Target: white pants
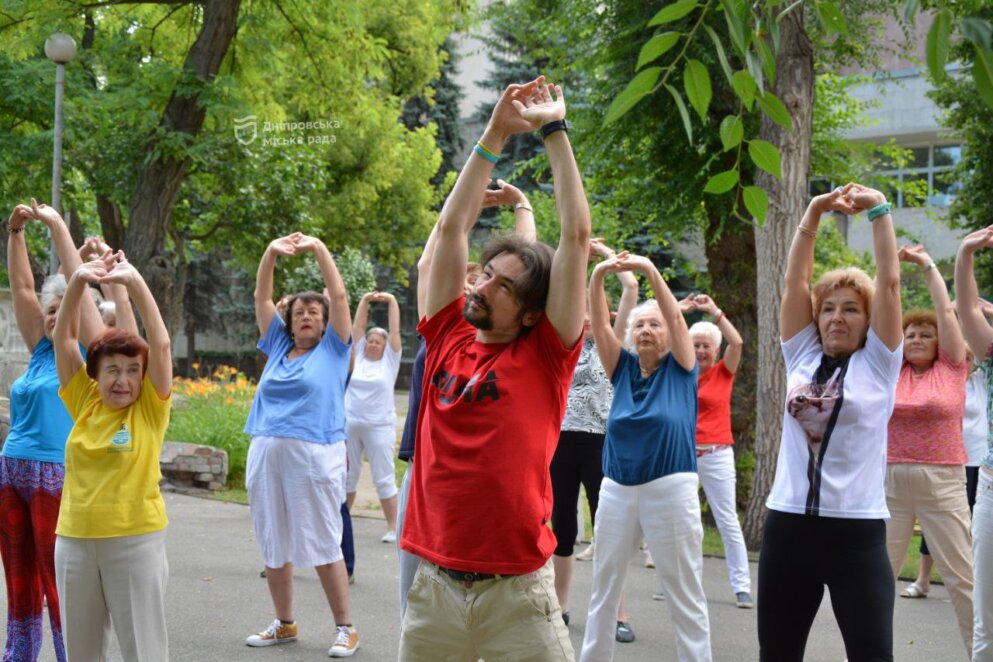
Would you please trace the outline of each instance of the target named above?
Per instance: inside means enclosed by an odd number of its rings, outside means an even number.
[[[736,471],[733,451],[731,446],[723,446],[713,452],[705,454],[697,459],[699,478],[724,545],[726,561],[732,592],[751,592],[751,584],[748,557],[736,509]]]
[[[117,636],[123,659],[128,662],[168,661],[168,642],[165,613],[165,593],[169,573],[165,550],[166,529],[146,534],[108,538],[76,538],[57,536],[54,556],[57,589],[61,603],[62,627],[67,658],[75,662],[102,662],[106,659],[110,641],[111,620]]]
[[[987,469],[980,469],[977,492],[972,521],[972,533],[974,588],[973,597],[974,617],[973,640],[973,662],[993,662],[993,479]]]
[[[373,480],[378,496],[381,500],[397,496],[397,491],[394,464],[393,460],[396,440],[396,429],[394,424],[370,424],[346,422],[346,441],[348,464],[346,484],[346,492],[351,493],[356,492],[362,468],[362,454],[364,450],[369,462]]]
[[[408,464],[399,492],[397,524],[396,532],[397,536],[397,546],[399,566],[399,598],[401,625],[407,608],[407,596],[413,583],[420,561],[419,557],[400,548],[403,527],[408,501],[413,469],[413,461]]]
[[[593,562],[593,587],[581,658],[584,662],[601,662],[612,659],[615,642],[616,615],[630,560],[643,536],[657,565],[657,575],[664,593],[676,633],[678,658],[682,662],[708,662],[712,659],[706,598],[702,584],[702,548],[703,530],[700,517],[700,504],[697,492],[698,478],[696,473],[677,473],[637,486],[623,486],[605,477],[601,486],[595,529],[596,549]]]
[[[343,526],[340,506],[344,501],[345,452],[344,443],[320,444],[284,437],[257,436],[252,439],[247,456],[246,483],[254,532],[266,567],[279,569],[289,562],[298,567],[315,567],[343,560],[341,545]]]

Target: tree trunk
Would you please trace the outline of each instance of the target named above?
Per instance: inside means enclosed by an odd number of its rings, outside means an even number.
[[[779,449],[785,393],[785,370],[780,347],[779,318],[785,268],[791,238],[807,204],[814,93],[813,48],[804,30],[803,11],[790,11],[780,25],[781,43],[776,58],[776,84],[772,89],[786,106],[792,121],[792,131],[786,131],[763,116],[760,135],[779,149],[782,159],[782,179],[778,180],[762,172],[755,182],[769,194],[769,209],[764,227],[755,229],[758,303],[758,358],[759,374],[757,387],[755,471],[750,500],[746,511],[743,529],[748,547],[755,549],[760,546],[765,518],[765,502],[772,485]]]
[[[123,248],[125,230],[120,208],[118,204],[114,202],[105,194],[96,194],[96,205],[104,240],[114,251]]]
[[[176,264],[173,253],[165,248],[171,225],[171,214],[190,160],[164,151],[149,160],[138,175],[138,181],[130,203],[129,221],[123,244],[129,259],[142,273],[162,311],[164,320],[172,331],[176,328],[182,303],[182,293],[176,290]],[[187,143],[191,143],[202,128],[206,112],[196,88],[208,86],[217,73],[236,32],[240,0],[208,0],[204,3],[202,27],[184,62],[184,71],[165,109],[161,124],[168,133],[185,134]],[[155,154],[162,146],[153,141],[147,147],[148,154]]]
[[[754,449],[756,394],[756,381],[758,369],[756,342],[757,336],[756,299],[756,254],[754,234],[750,226],[725,221],[720,215],[709,218],[705,244],[708,272],[711,278],[712,294],[717,304],[740,333],[744,341],[743,359],[736,374],[732,402],[732,431],[734,436],[736,456]]]

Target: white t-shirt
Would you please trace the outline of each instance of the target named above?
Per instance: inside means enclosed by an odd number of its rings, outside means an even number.
[[[774,483],[766,505],[770,509],[794,514],[857,519],[883,519],[889,517],[884,488],[886,470],[887,424],[894,408],[895,391],[902,361],[902,344],[892,353],[870,328],[865,346],[837,365],[832,376],[821,385],[813,384],[824,355],[815,324],[811,324],[782,345],[787,373],[787,394],[782,437]]]
[[[987,408],[988,393],[982,370],[976,369],[968,377],[966,383],[966,401],[963,422],[963,436],[968,458],[966,466],[979,466],[988,451],[988,443],[987,438],[989,431]]]
[[[365,357],[366,341],[364,337],[355,344],[355,358],[353,370],[345,395],[345,405],[346,421],[365,424],[395,424],[394,386],[399,372],[401,352],[392,350],[387,341],[382,358],[378,360],[370,360]]]

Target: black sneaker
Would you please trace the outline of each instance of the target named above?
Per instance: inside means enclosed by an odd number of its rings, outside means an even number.
[[[563,611],[562,614],[562,621],[563,619],[565,625],[568,626],[570,621],[570,612],[568,611]]]
[[[738,592],[736,595],[736,604],[737,608],[744,609],[751,609],[755,607],[754,602],[751,596],[748,592]]]
[[[624,643],[630,643],[635,641],[635,635],[628,622],[618,621],[616,626],[615,639],[617,642]]]

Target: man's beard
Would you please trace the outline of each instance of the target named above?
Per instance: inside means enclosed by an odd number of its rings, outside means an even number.
[[[466,299],[464,306],[463,313],[464,319],[471,325],[480,330],[488,331],[492,329],[493,323],[488,309],[482,301],[474,295],[470,294]],[[470,303],[475,303],[478,308],[472,308]]]

